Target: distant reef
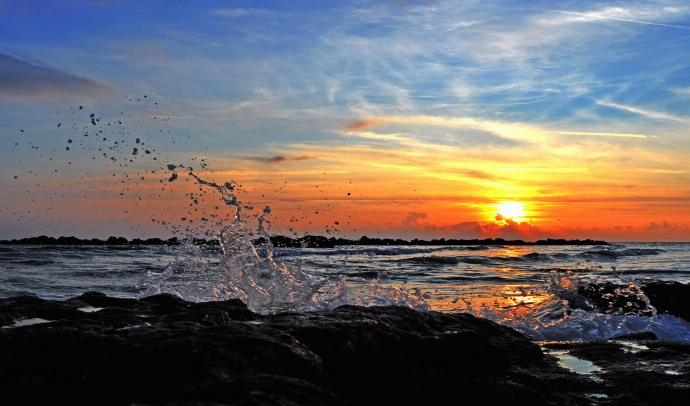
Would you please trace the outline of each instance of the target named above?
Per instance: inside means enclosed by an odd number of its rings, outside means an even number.
[[[500,238],[490,239],[444,239],[422,240],[418,239],[408,240],[384,238],[371,238],[364,236],[359,239],[347,239],[331,237],[309,235],[299,238],[294,238],[283,236],[270,236],[271,243],[276,247],[297,248],[332,248],[338,246],[358,246],[389,245],[408,246],[412,245],[433,246],[466,245],[484,246],[507,245],[610,245],[604,241],[587,239],[583,240],[548,239],[531,242],[520,240],[507,240]],[[177,237],[166,239],[154,238],[129,240],[125,238],[111,236],[107,240],[95,239],[81,239],[74,237],[61,237],[57,238],[44,236],[9,240],[0,240],[0,245],[90,245],[101,246],[178,245],[184,240]],[[198,245],[219,245],[218,240],[208,240],[194,238],[194,243]],[[265,245],[268,241],[264,237],[251,241],[256,245]]]

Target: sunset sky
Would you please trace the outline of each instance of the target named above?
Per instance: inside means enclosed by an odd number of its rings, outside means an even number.
[[[158,1],[0,0],[0,239],[69,235],[85,238],[168,236],[170,226],[218,228],[212,224],[229,213],[212,190],[187,175],[189,170],[212,183],[236,182],[244,214],[258,213],[269,204],[272,233],[301,235],[308,233],[339,237],[450,238],[592,238],[613,241],[690,241],[690,4],[685,0],[633,1],[404,1]]]

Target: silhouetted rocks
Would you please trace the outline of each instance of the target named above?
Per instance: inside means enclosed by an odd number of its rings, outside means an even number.
[[[20,239],[6,240],[0,240],[0,245],[68,245],[72,246],[79,245],[114,246],[143,245],[176,245],[180,244],[180,240],[176,237],[165,240],[158,238],[150,238],[145,240],[139,239],[134,239],[130,241],[123,237],[110,236],[107,240],[95,239],[81,239],[74,237],[60,237],[58,238],[43,236],[33,237]],[[205,240],[198,240],[199,243],[208,244]]]
[[[427,246],[448,246],[452,245],[465,246],[530,245],[608,245],[606,241],[590,240],[574,240],[552,239],[540,240],[533,242],[527,242],[520,240],[506,240],[501,238],[477,239],[466,240],[462,239],[442,239],[424,240],[414,239],[410,241],[400,239],[378,238],[371,238],[364,236],[357,240],[331,237],[308,235],[300,238],[294,238],[283,236],[273,236],[269,237],[272,244],[277,247],[292,248],[333,248],[337,246],[389,246],[393,245],[404,246],[416,245]],[[138,239],[128,240],[122,237],[111,236],[105,241],[97,239],[79,239],[75,237],[61,237],[57,238],[44,236],[9,240],[0,240],[0,245],[104,245],[113,246],[136,245],[179,245],[183,240],[176,237],[165,240],[158,238],[150,238],[146,240]],[[220,245],[217,239],[208,240],[194,237],[193,242],[197,245]],[[269,243],[266,238],[262,237],[251,241],[255,245],[261,245]]]
[[[690,383],[688,379],[690,346],[684,344],[663,342],[647,336],[625,338],[641,344],[634,356],[625,353],[625,344],[613,342],[552,343],[550,349],[567,347],[572,353],[600,364],[607,371],[595,380],[559,367],[555,358],[545,355],[537,344],[515,330],[466,314],[423,313],[404,308],[384,307],[366,308],[346,306],[327,312],[261,316],[249,311],[241,301],[190,303],[169,295],[158,295],[139,300],[115,298],[92,292],[66,301],[48,301],[33,297],[0,298],[0,391],[3,404],[196,405],[320,405],[498,404],[535,405],[670,405],[687,400]],[[16,321],[45,323],[22,326],[14,325]],[[662,372],[664,367],[680,373],[676,375]],[[646,360],[647,368],[640,368],[640,360]]]

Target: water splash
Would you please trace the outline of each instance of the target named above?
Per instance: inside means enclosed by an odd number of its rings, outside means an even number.
[[[169,293],[193,302],[221,300],[240,298],[252,311],[263,314],[294,311],[315,311],[326,310],[348,304],[364,306],[379,306],[386,305],[405,306],[420,310],[430,310],[421,292],[384,285],[379,277],[373,281],[346,278],[341,275],[334,282],[325,277],[312,276],[295,266],[289,267],[274,255],[274,249],[264,225],[272,210],[267,205],[260,215],[252,215],[257,221],[256,232],[252,231],[243,217],[242,204],[235,194],[238,185],[230,182],[220,185],[202,179],[190,172],[197,183],[219,191],[224,202],[233,211],[231,224],[223,226],[219,221],[220,231],[214,236],[221,247],[221,253],[213,246],[195,245],[194,230],[190,230],[181,247],[181,254],[161,273],[150,272],[138,285],[148,287],[142,296]],[[266,241],[261,245],[255,246],[253,241]]]
[[[548,299],[529,309],[519,306],[507,309],[480,310],[471,310],[476,314],[493,320],[523,332],[536,340],[551,341],[572,340],[574,336],[579,340],[596,340],[607,339],[624,334],[651,330],[660,339],[690,342],[690,323],[680,318],[669,315],[659,315],[643,291],[641,283],[633,278],[618,273],[612,268],[613,276],[622,283],[612,288],[608,284],[604,289],[596,277],[589,277],[573,271],[560,272],[552,271],[546,279],[544,289],[551,295]],[[594,298],[588,294],[593,292],[599,293],[600,297]]]

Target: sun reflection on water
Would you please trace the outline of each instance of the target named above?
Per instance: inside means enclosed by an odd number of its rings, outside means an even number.
[[[480,285],[461,285],[445,286],[431,292],[427,301],[432,309],[446,312],[459,311],[488,310],[496,309],[504,311],[508,310],[512,317],[523,317],[533,311],[533,309],[549,297],[549,293],[539,290],[534,285],[524,284],[500,284],[496,285],[482,284]]]

